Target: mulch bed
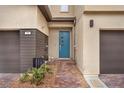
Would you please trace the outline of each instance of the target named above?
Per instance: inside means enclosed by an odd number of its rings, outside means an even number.
[[[55,70],[55,64],[49,64],[51,65],[47,65],[52,69],[52,74],[46,74],[44,79],[40,85],[36,86],[35,84],[30,84],[32,83],[28,82],[23,83],[19,81],[19,79],[16,80],[10,83],[10,86],[13,88],[48,88],[53,87],[54,80],[55,74],[56,70],[55,72],[56,68]]]

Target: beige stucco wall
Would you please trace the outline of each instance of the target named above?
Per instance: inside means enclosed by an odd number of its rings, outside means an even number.
[[[20,28],[18,29],[23,28],[35,28],[36,26],[36,6],[6,6],[2,5],[1,7],[0,5],[0,29],[11,29]]]
[[[49,22],[48,25],[49,28],[72,28],[73,26],[73,22]]]
[[[75,44],[76,48],[75,48],[76,62],[78,67],[81,71],[83,74],[83,33],[84,35],[83,30],[83,15],[82,18],[81,16],[79,20],[76,24],[75,33],[76,31],[75,35],[76,33],[76,46]]]
[[[57,58],[59,58],[59,31],[70,31],[71,39],[72,37],[72,33],[71,28],[50,28],[49,37],[49,47],[48,51],[49,49],[48,55],[49,53],[49,58],[53,58],[52,57],[56,59]],[[73,54],[72,50],[73,51],[72,47],[74,46],[69,47],[71,48],[72,52],[71,50],[70,57],[73,58]],[[71,40],[70,42],[72,42]],[[72,43],[70,44],[72,45]]]
[[[49,48],[48,46],[49,50],[48,48],[49,52],[48,50],[49,58],[53,58],[51,57],[55,58],[58,58],[59,56],[59,51],[58,53],[59,47],[59,35],[57,34],[59,34],[57,29],[50,29],[49,36]]]
[[[84,69],[83,73],[86,74],[99,74],[100,70],[100,52],[99,54],[100,46],[99,37],[100,37],[99,35],[100,29],[123,29],[124,31],[124,14],[85,14],[83,20],[83,65]],[[94,20],[94,27],[92,28],[89,27],[89,20],[92,19]]]
[[[4,5],[0,6],[0,30],[4,30],[19,29],[27,29],[27,28],[31,29],[33,28],[38,29],[44,33],[44,34],[48,35],[48,30],[47,23],[45,19],[40,11],[37,6],[33,5],[22,5],[18,6],[16,5],[8,6],[10,5],[6,6],[8,5]]]
[[[85,5],[84,7],[84,11],[124,11],[124,5]]]
[[[45,18],[38,7],[37,8],[37,28],[44,33],[44,34],[49,35],[48,23],[47,22]]]
[[[124,22],[123,24],[124,18],[124,14],[120,12],[119,13],[115,12],[111,13],[107,12],[99,13],[94,13],[83,12],[86,11],[122,11],[124,10],[124,6],[97,6],[91,5],[93,6],[75,6],[74,9],[74,13],[76,17],[75,35],[76,41],[75,54],[76,58],[76,62],[78,67],[83,74],[92,74],[96,75],[100,74],[100,54],[99,52],[100,48],[99,35],[100,29],[123,29],[124,31]],[[94,27],[92,28],[89,27],[89,20],[92,19],[94,20]]]
[[[76,17],[76,21],[78,21],[83,14],[84,9],[84,5],[75,5],[74,8],[74,16]]]
[[[50,5],[49,7],[53,18],[58,17],[73,17],[74,15],[74,9],[73,5],[69,5],[69,12],[61,12],[60,9],[60,5]]]
[[[80,5],[79,6],[75,6],[74,9],[74,13],[76,17],[76,21],[75,32],[75,59],[78,67],[83,74],[83,12],[84,6]]]

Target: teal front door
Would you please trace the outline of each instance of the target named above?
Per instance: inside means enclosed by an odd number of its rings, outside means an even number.
[[[59,58],[69,58],[70,56],[70,32],[68,31],[60,31],[59,34]]]

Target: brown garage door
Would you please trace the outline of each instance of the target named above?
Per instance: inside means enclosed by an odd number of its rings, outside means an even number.
[[[17,31],[0,31],[0,73],[9,73],[18,72],[20,71],[19,52],[19,32]]]
[[[100,73],[103,74],[110,74],[108,73],[115,74],[124,74],[124,31],[100,31]]]

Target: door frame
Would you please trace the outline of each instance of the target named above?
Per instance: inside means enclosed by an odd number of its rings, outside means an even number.
[[[59,48],[60,50],[59,43],[58,44],[58,58],[64,60],[69,60],[71,57],[71,47],[72,49],[71,44],[71,31],[67,30],[60,30],[59,33],[62,32],[69,32],[70,38],[69,37],[70,41],[70,50],[69,57],[67,58],[61,58],[59,54],[60,54],[59,51],[60,53]],[[59,34],[58,38],[58,42],[59,42],[60,36]]]

